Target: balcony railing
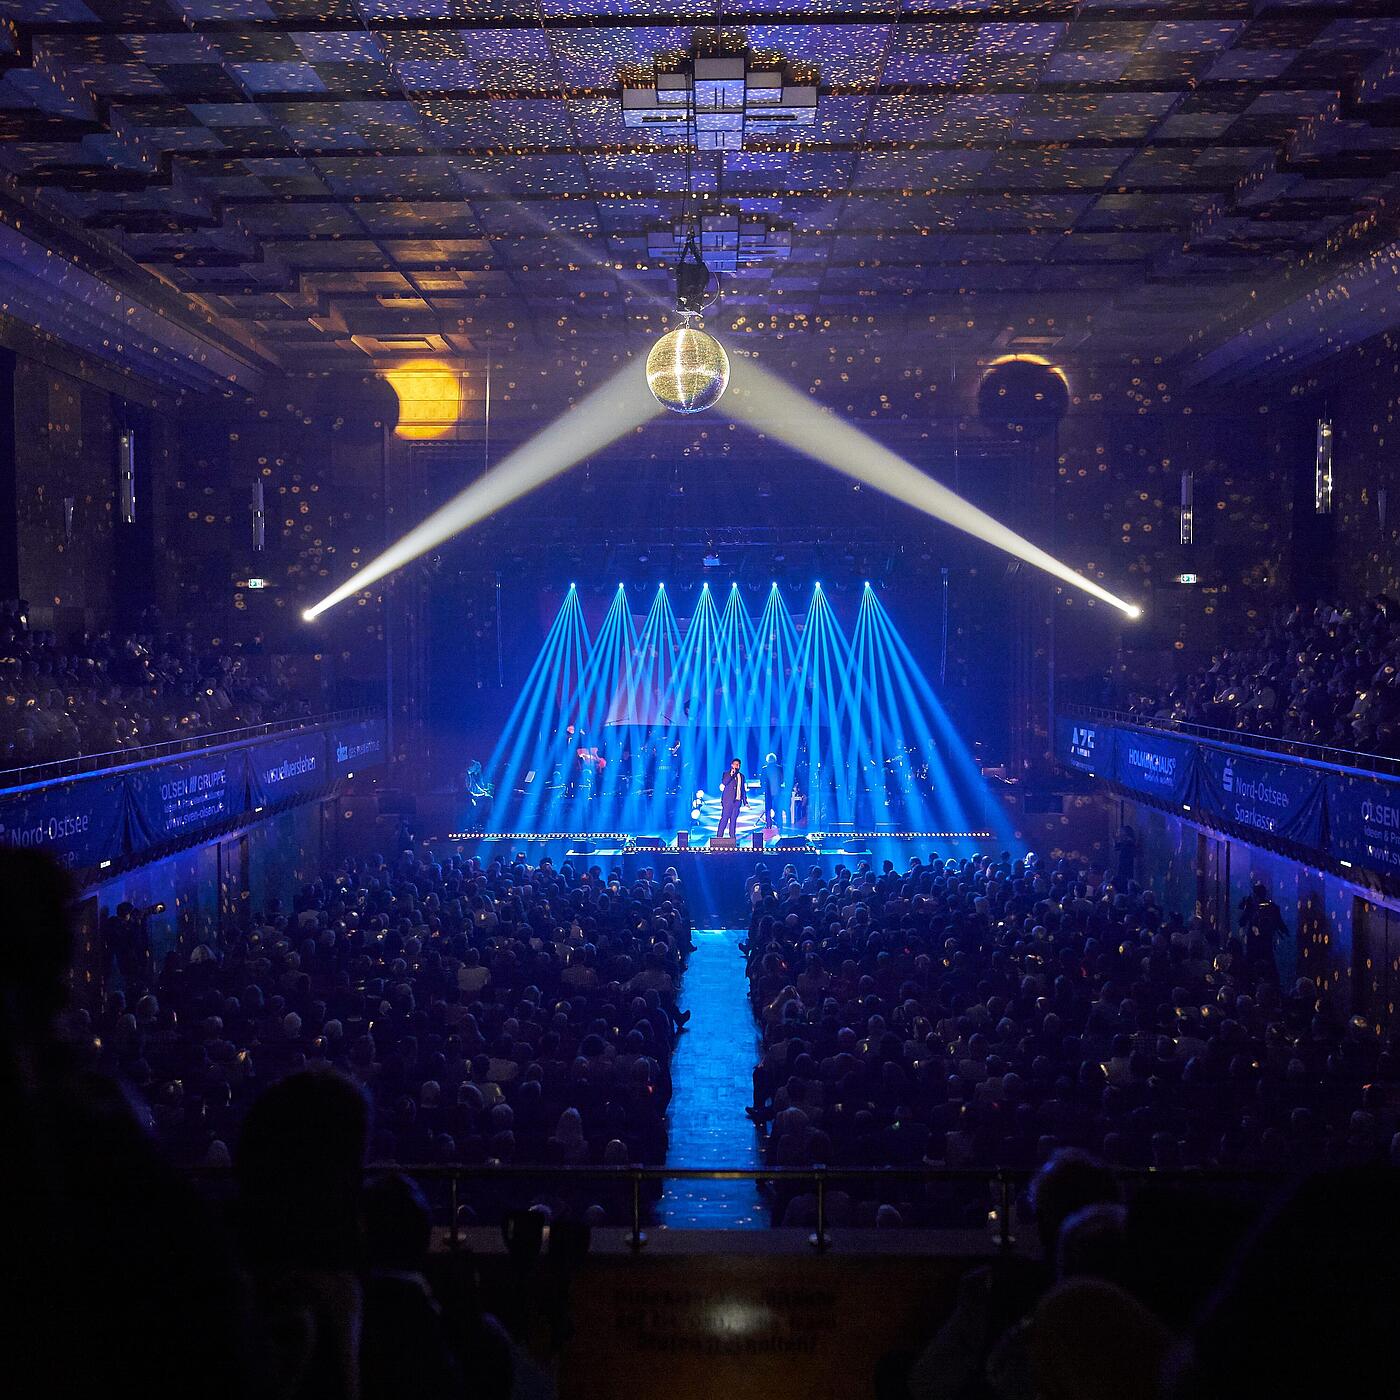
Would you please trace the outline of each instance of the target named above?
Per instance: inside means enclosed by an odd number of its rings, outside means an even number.
[[[1159,730],[1222,745],[1239,746],[1328,766],[1343,768],[1390,777],[1400,777],[1400,758],[1378,755],[1331,746],[1320,745],[1247,731],[1209,726],[1186,721],[1169,720],[1096,706],[1066,704],[1059,707],[1059,714],[1108,724]]]
[[[236,729],[203,733],[160,743],[83,755],[0,771],[0,791],[142,763],[205,749],[237,744],[275,735],[333,723],[343,723],[371,717],[380,712],[369,706],[277,721]]]

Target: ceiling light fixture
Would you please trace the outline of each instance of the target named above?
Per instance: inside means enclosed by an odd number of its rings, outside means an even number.
[[[675,269],[677,310],[683,324],[664,335],[653,345],[646,362],[647,385],[659,404],[672,412],[688,414],[711,408],[725,392],[729,377],[729,361],[723,345],[691,322],[720,300],[720,282],[699,254],[700,220],[693,195],[691,159],[692,144],[686,143],[686,186],[679,224],[684,240]],[[693,120],[695,114],[688,101],[687,114]]]
[[[788,83],[781,68],[751,68],[746,55],[691,57],[679,71],[657,73],[650,87],[623,87],[621,95],[623,125],[663,134],[675,133],[698,150],[739,150],[747,133],[762,139],[786,140],[792,128],[814,125],[817,105],[817,85]]]

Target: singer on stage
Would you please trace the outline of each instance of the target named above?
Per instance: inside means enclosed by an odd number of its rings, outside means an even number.
[[[737,756],[732,761],[721,782],[721,814],[717,832],[718,837],[730,836],[737,837],[737,822],[740,809],[748,804],[747,787],[740,760]]]

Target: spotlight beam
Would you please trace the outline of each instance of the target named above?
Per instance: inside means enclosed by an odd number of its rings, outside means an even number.
[[[499,464],[421,522],[320,601],[302,613],[306,622],[357,593],[556,477],[590,455],[654,417],[660,411],[633,363],[627,362],[618,373],[503,459]]]
[[[1132,619],[1141,616],[1141,608],[1119,597],[1079,573],[922,472],[908,462],[757,365],[750,357],[734,356],[732,362],[732,381],[725,413],[840,472],[978,538],[1115,607]]]

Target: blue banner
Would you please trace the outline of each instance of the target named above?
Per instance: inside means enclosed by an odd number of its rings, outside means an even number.
[[[120,776],[93,777],[0,795],[0,844],[43,850],[69,868],[87,868],[122,855],[123,848],[125,801],[125,782]]]
[[[331,780],[326,759],[327,749],[326,736],[319,730],[255,744],[248,751],[249,800],[254,807],[261,807],[293,797],[310,795],[328,786]]]
[[[242,750],[228,750],[163,763],[152,768],[132,770],[126,777],[134,845],[153,844],[188,835],[242,813],[246,808],[246,753]]]
[[[1321,845],[1324,787],[1320,771],[1301,764],[1289,764],[1204,746],[1198,750],[1196,805],[1204,812],[1245,827],[1317,849]]]
[[[1400,784],[1347,775],[1333,775],[1326,778],[1329,835],[1328,848],[1332,857],[1379,872],[1400,876]]]
[[[1155,733],[1131,730],[1119,730],[1114,747],[1114,778],[1125,787],[1176,804],[1186,803],[1191,789],[1194,745],[1190,742]]]
[[[330,736],[331,770],[335,777],[347,776],[359,769],[371,768],[386,761],[386,726],[383,718],[374,718],[333,727]]]
[[[1106,775],[1112,774],[1115,732],[1113,726],[1092,721],[1060,716],[1056,721],[1055,757],[1066,767],[1093,775]]]

